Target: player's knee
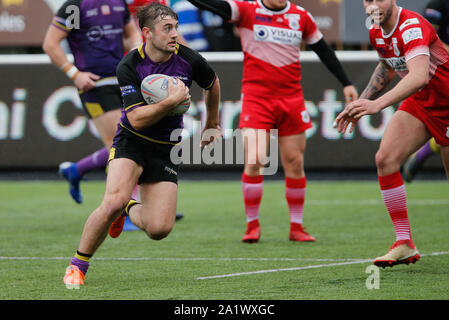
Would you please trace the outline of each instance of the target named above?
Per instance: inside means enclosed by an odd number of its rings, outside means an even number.
[[[164,233],[147,233],[147,235],[151,238],[149,239],[156,240],[161,240],[167,237],[170,232],[166,232]]]
[[[171,226],[163,225],[153,225],[146,228],[145,231],[149,238],[153,240],[161,240],[167,237],[173,228]]]
[[[127,197],[122,196],[118,195],[113,195],[115,196],[105,196],[101,206],[103,207],[105,214],[109,220],[114,220],[123,210],[126,206],[129,200]]]
[[[246,175],[247,174],[249,176],[256,176],[260,175],[260,171],[262,167],[261,165],[257,164],[246,164],[244,170]]]
[[[376,165],[378,169],[387,169],[392,167],[396,167],[400,166],[400,162],[397,157],[394,156],[391,152],[387,152],[383,150],[379,150],[375,155],[375,159]]]
[[[381,168],[385,167],[385,166],[387,162],[387,154],[381,150],[378,150],[375,155],[375,160],[376,166],[377,168]]]
[[[291,166],[299,170],[303,170],[302,169],[304,165],[304,159],[302,155],[298,155],[298,156],[292,158],[289,162]]]
[[[286,170],[292,171],[296,171],[301,172],[303,169],[304,163],[304,159],[302,155],[297,155],[291,157],[285,158],[284,165]]]
[[[148,218],[142,220],[144,230],[149,238],[153,240],[161,240],[168,236],[172,229],[174,224],[174,220],[163,218],[161,217],[165,215],[159,215],[159,218]],[[170,215],[167,214],[166,217]]]

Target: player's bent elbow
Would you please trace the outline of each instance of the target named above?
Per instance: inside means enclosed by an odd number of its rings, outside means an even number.
[[[49,35],[47,34],[44,39],[42,44],[42,48],[45,53],[50,54],[52,53],[59,44],[59,42],[55,39]]]
[[[147,126],[154,124],[149,117],[144,118],[141,116],[140,115],[139,110],[135,110],[131,113],[127,113],[129,114],[127,116],[130,123],[133,128],[138,131],[142,129]]]
[[[430,80],[427,72],[425,73],[415,73],[413,78],[415,81],[416,86],[418,89],[419,90],[428,85]]]
[[[216,91],[219,95],[220,93],[220,81],[218,77],[217,75],[214,83],[212,87],[212,89]]]
[[[428,75],[427,74],[418,73],[414,73],[413,75],[414,83],[416,91],[420,90],[428,85],[430,80]]]
[[[134,130],[139,131],[144,128],[144,126],[138,123],[140,122],[137,121],[130,121],[130,123],[133,129],[136,129]]]
[[[220,81],[217,75],[212,85],[208,89],[204,89],[203,91],[204,93],[213,92],[218,92],[216,93],[220,94]]]
[[[429,84],[430,80],[428,76],[425,76],[421,77],[421,85],[420,89],[421,89]]]
[[[42,49],[45,53],[49,54],[52,50],[52,47],[50,43],[48,42],[50,41],[44,41],[42,45]]]

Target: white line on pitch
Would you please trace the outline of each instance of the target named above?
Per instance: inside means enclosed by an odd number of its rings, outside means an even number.
[[[348,258],[338,259],[331,259],[299,258],[241,258],[237,257],[233,258],[231,257],[217,258],[185,257],[187,258],[167,257],[94,257],[93,260],[104,261],[172,261],[279,261],[286,262],[291,261],[328,262],[332,262],[357,261],[361,259],[352,259]],[[0,256],[0,260],[70,260],[72,257],[16,257]]]
[[[269,261],[279,261],[286,262],[291,261],[326,262],[353,263],[358,263],[367,259],[351,258],[332,259],[330,258],[262,258],[224,257],[220,258],[206,257],[184,257],[186,258],[178,257],[94,257],[93,260],[104,261]],[[69,260],[73,257],[40,257],[0,256],[0,260]],[[449,254],[449,252],[436,252],[434,253],[420,255],[422,256],[432,256]]]
[[[343,262],[337,263],[324,264],[305,266],[301,267],[285,268],[271,269],[267,270],[263,270],[248,272],[243,272],[228,274],[211,276],[199,277],[195,280],[202,280],[223,278],[249,275],[269,273],[288,271],[295,271],[320,268],[340,266],[344,265],[359,264],[365,263],[372,262],[372,259],[359,259],[361,260]],[[436,252],[428,254],[422,254],[421,257],[428,256],[446,255],[449,254],[449,250],[448,252]]]

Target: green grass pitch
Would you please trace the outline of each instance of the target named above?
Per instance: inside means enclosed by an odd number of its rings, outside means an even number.
[[[85,202],[81,205],[75,204],[68,194],[66,182],[0,182],[0,300],[85,299],[230,300],[281,300],[360,299],[364,300],[401,299],[449,299],[449,279],[447,272],[449,265],[449,184],[443,181],[433,182],[417,182],[407,185],[409,214],[415,243],[423,257],[414,265],[403,265],[379,270],[379,289],[368,289],[366,285],[370,273],[366,272],[371,263],[364,260],[383,255],[394,241],[394,232],[381,198],[377,182],[345,182],[309,181],[307,190],[304,223],[308,231],[318,239],[315,243],[295,243],[288,240],[289,221],[283,182],[265,182],[260,215],[262,236],[258,244],[245,244],[240,241],[246,226],[239,181],[221,182],[197,182],[180,180],[178,210],[185,214],[185,218],[177,222],[169,237],[161,241],[150,240],[142,231],[125,232],[117,239],[107,238],[92,260],[85,285],[78,290],[67,290],[62,281],[64,272],[77,247],[85,219],[100,202],[104,189],[104,181],[89,181],[81,184]]]

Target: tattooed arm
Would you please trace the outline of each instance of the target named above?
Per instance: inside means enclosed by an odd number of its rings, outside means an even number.
[[[395,72],[388,66],[384,62],[380,62],[376,68],[367,86],[360,96],[360,99],[365,99],[372,100],[378,98],[382,92],[390,83],[395,76]]]
[[[415,57],[407,61],[407,66],[408,72],[406,76],[400,80],[396,86],[375,100],[366,99],[379,94],[388,84],[386,80],[391,81],[392,77],[384,77],[388,73],[383,72],[381,68],[376,70],[365,93],[367,97],[358,100],[348,104],[336,119],[335,127],[337,127],[339,132],[345,132],[351,123],[350,133],[354,128],[353,124],[357,122],[362,117],[366,115],[371,115],[376,113],[407,98],[417,92],[428,84],[429,80],[430,59],[428,55],[424,54]]]
[[[379,97],[384,89],[388,86],[395,76],[394,70],[387,65],[381,61],[376,68],[373,73],[367,86],[360,96],[358,101],[362,101],[373,100]],[[355,125],[358,120],[350,116],[348,108],[353,104],[349,104],[337,117],[334,123],[334,126],[339,132],[344,133],[348,128],[350,133],[355,129]]]

